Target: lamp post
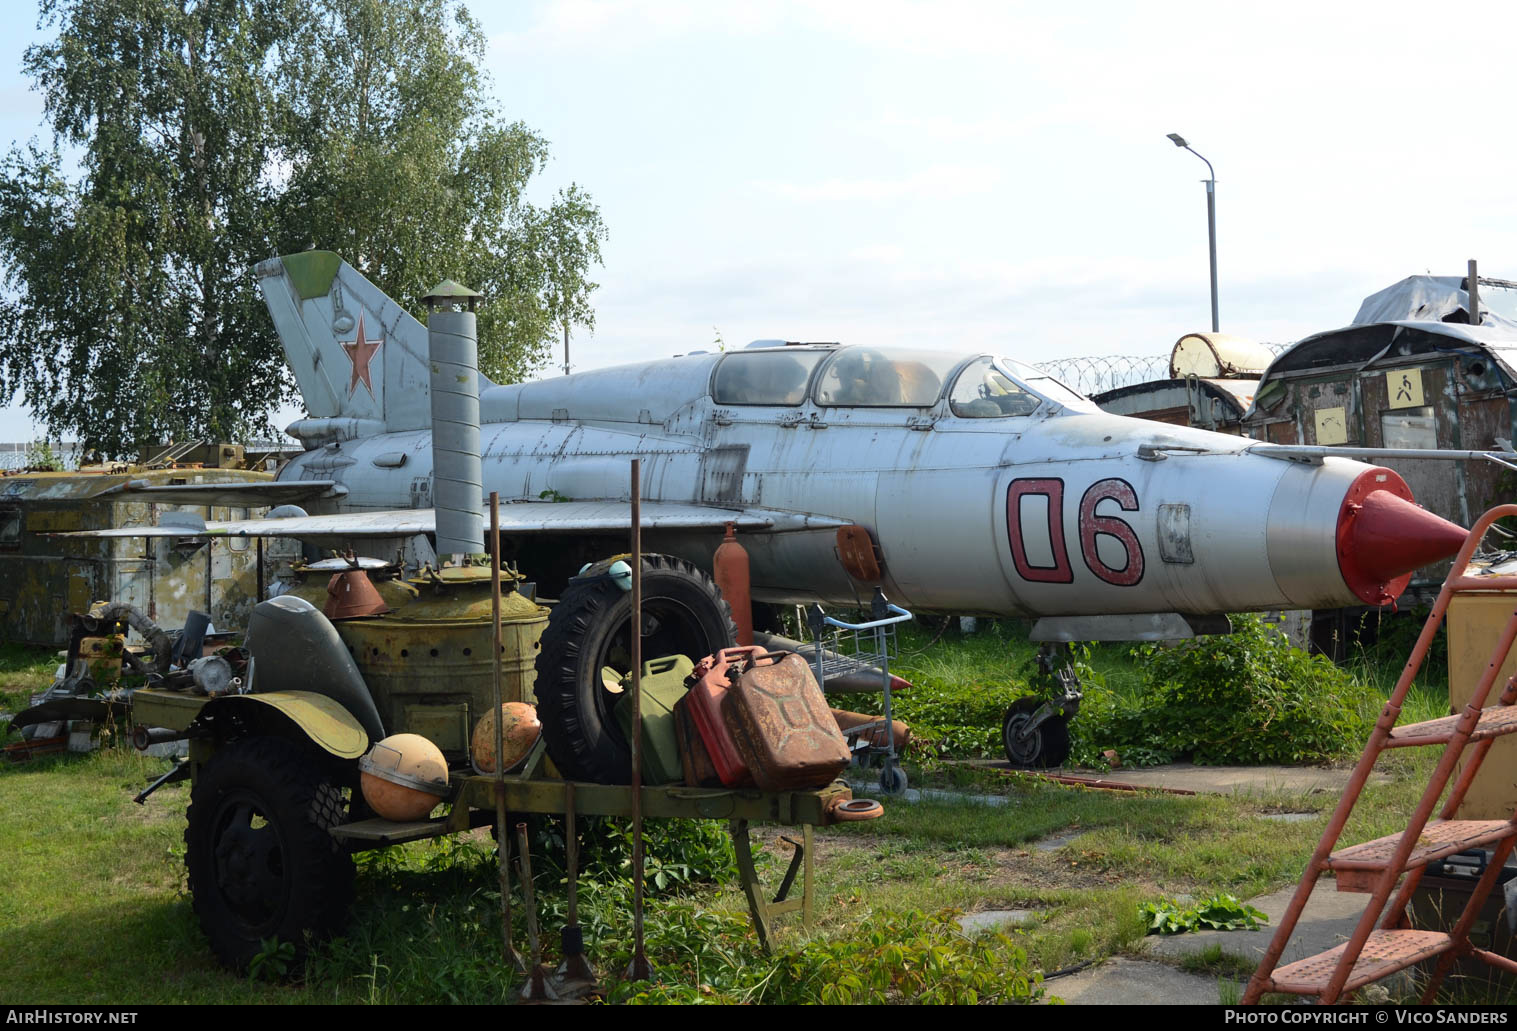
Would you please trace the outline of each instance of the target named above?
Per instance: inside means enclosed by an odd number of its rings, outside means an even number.
[[[1215,174],[1210,162],[1191,147],[1184,138],[1177,134],[1171,133],[1166,136],[1178,147],[1189,151],[1206,163],[1210,177],[1205,182],[1207,193],[1208,224],[1210,257],[1211,315],[1211,328],[1213,332],[1219,332],[1216,243],[1215,208]]]

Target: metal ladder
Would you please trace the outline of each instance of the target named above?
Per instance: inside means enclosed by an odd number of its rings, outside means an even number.
[[[1517,636],[1517,575],[1470,577],[1465,571],[1484,534],[1499,518],[1517,516],[1517,505],[1503,505],[1486,512],[1473,527],[1454,562],[1428,619],[1269,946],[1240,1002],[1254,1005],[1266,991],[1316,997],[1330,1004],[1362,987],[1435,956],[1440,958],[1421,1000],[1430,1003],[1458,957],[1470,955],[1502,970],[1517,974],[1517,962],[1473,945],[1468,936],[1517,839],[1517,814],[1510,820],[1459,820],[1453,819],[1495,737],[1517,732],[1517,676],[1507,680],[1495,706],[1483,706]],[[1402,704],[1455,594],[1470,591],[1511,593],[1513,611],[1471,699],[1461,713],[1422,723],[1396,727]],[[1379,754],[1387,748],[1441,745],[1446,749],[1403,833],[1333,851]],[[1412,929],[1405,912],[1428,863],[1465,850],[1490,847],[1494,854],[1454,927],[1447,932]],[[1337,876],[1339,890],[1369,891],[1372,896],[1349,941],[1326,952],[1275,968],[1321,873],[1330,870]],[[1466,747],[1471,745],[1466,763],[1436,818],[1432,814]]]

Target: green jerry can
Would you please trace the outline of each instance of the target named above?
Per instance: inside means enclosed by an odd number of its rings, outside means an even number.
[[[672,655],[644,662],[641,683],[641,714],[642,718],[641,765],[643,783],[653,785],[674,783],[683,781],[683,767],[677,739],[674,706],[686,693],[686,679],[694,669],[694,663],[684,655]],[[623,697],[616,705],[616,718],[624,736],[630,745],[632,720],[631,679],[630,675],[622,678]]]

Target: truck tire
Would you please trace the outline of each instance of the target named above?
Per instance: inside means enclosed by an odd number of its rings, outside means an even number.
[[[550,615],[536,663],[536,695],[547,755],[566,778],[601,783],[624,784],[630,782],[631,748],[615,721],[614,707],[623,695],[604,686],[601,669],[609,666],[619,674],[630,671],[631,595],[608,576],[609,562],[599,562],[569,583]],[[643,660],[681,653],[695,660],[735,644],[736,631],[729,607],[710,577],[685,561],[661,555],[643,556],[642,585],[644,617]]]
[[[291,943],[302,953],[308,937],[321,938],[341,929],[353,896],[353,866],[347,851],[327,831],[345,820],[346,806],[340,786],[312,747],[271,736],[239,740],[217,751],[204,766],[192,790],[185,835],[187,868],[194,909],[215,955],[230,969],[245,973],[267,938]]]

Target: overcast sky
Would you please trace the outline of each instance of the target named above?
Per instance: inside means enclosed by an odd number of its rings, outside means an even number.
[[[1271,3],[1027,4],[825,0],[793,2],[505,0],[470,4],[489,37],[488,63],[503,110],[548,138],[554,159],[536,197],[576,181],[598,201],[610,232],[596,295],[597,331],[572,341],[576,369],[709,347],[718,332],[730,347],[759,337],[858,342],[916,342],[993,349],[1033,363],[1067,355],[1164,354],[1180,334],[1210,326],[1203,162],[1164,139],[1179,132],[1217,168],[1221,329],[1276,343],[1348,323],[1364,296],[1412,273],[1462,274],[1473,256],[1484,274],[1517,279],[1517,204],[1512,196],[1517,137],[1505,123],[1512,77],[1500,55],[1517,28],[1517,5],[1467,2],[1439,15],[1426,4]],[[0,42],[9,57],[0,134],[19,141],[39,131],[40,105],[19,72],[20,53],[36,36],[18,32]],[[14,407],[0,410],[0,440],[29,439],[31,422]]]

